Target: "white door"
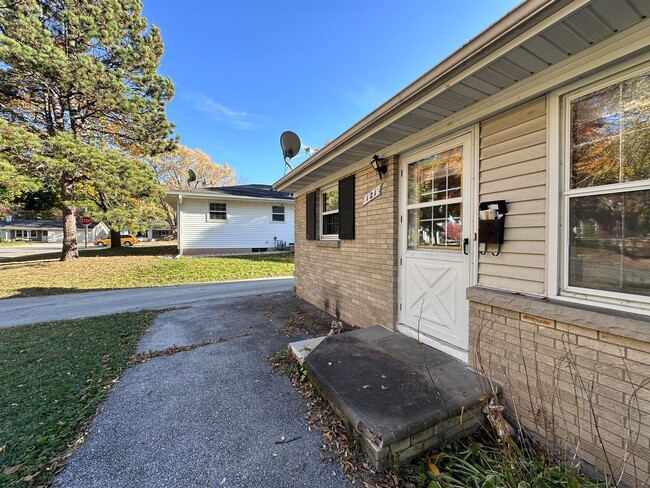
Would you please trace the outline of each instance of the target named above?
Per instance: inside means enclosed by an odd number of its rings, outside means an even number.
[[[470,240],[472,207],[471,191],[473,160],[472,134],[469,133],[403,157],[401,170],[400,293],[400,317],[398,330],[462,359],[467,361],[468,335],[468,303],[464,295],[470,282],[471,270]]]

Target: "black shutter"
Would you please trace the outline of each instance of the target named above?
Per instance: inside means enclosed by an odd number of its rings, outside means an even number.
[[[351,175],[339,181],[339,220],[340,224],[339,233],[339,239],[355,239],[355,179],[354,175]]]
[[[316,234],[316,192],[311,192],[306,195],[306,240],[315,240]]]

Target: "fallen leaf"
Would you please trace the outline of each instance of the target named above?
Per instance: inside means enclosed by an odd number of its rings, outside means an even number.
[[[22,467],[22,464],[18,464],[11,467],[9,467],[4,470],[4,474],[6,475],[10,475],[15,473],[19,471]]]
[[[41,472],[37,472],[30,475],[28,475],[22,478],[21,481],[28,482],[30,482],[36,478],[40,473]]]
[[[430,462],[427,465],[428,469],[433,475],[438,476],[440,475],[440,472],[438,467],[434,463]]]

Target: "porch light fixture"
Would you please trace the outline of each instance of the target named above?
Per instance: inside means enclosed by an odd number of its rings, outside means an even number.
[[[371,166],[378,174],[381,180],[382,176],[382,175],[386,174],[387,170],[387,164],[385,159],[381,159],[378,155],[374,155],[372,161],[370,162]]]

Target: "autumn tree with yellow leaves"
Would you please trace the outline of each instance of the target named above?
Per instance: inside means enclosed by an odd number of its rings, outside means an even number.
[[[235,170],[226,163],[218,164],[212,161],[209,155],[197,148],[193,149],[179,145],[174,151],[166,152],[147,160],[153,170],[160,185],[166,190],[187,190],[199,188],[228,186],[235,184]],[[174,211],[164,200],[164,196],[159,196],[159,203],[172,232],[176,233],[176,217]],[[195,181],[189,181],[189,172],[191,168],[197,177]]]

